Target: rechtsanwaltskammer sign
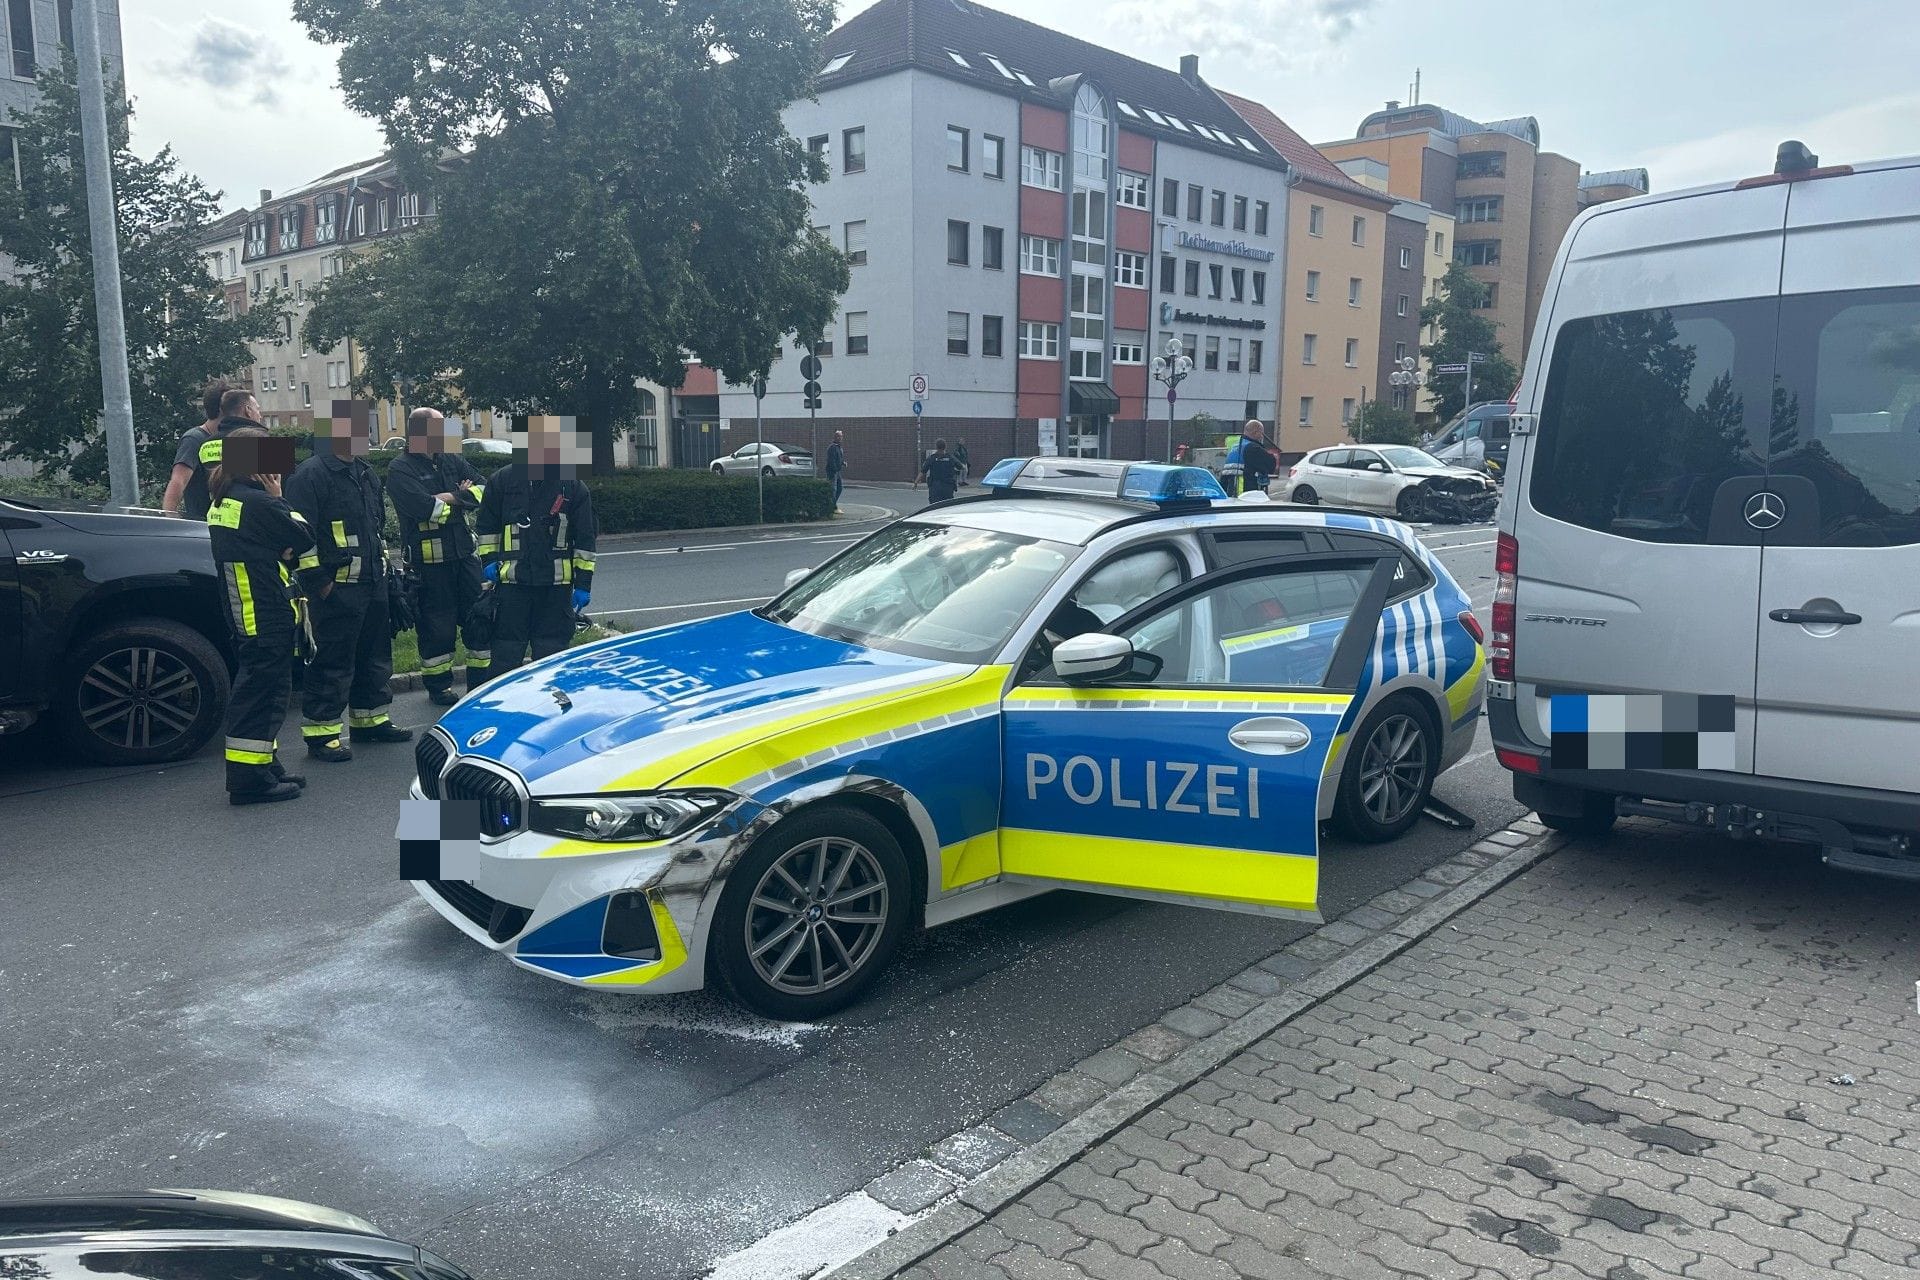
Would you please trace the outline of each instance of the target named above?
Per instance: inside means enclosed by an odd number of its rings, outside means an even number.
[[[1261,262],[1271,262],[1276,256],[1275,251],[1251,246],[1240,240],[1217,240],[1201,234],[1178,230],[1169,225],[1162,225],[1162,250],[1185,249],[1236,257]]]

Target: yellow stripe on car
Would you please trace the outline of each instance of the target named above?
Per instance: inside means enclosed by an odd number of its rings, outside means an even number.
[[[993,830],[944,847],[941,851],[942,888],[946,891],[997,878],[1000,873],[1000,832]]]
[[[1006,875],[1081,883],[1094,888],[1120,884],[1150,892],[1271,907],[1308,914],[1316,912],[1318,860],[1310,856],[1122,838],[1005,828],[998,832],[1003,869]]]
[[[1485,663],[1485,649],[1476,643],[1473,661],[1468,671],[1446,691],[1447,701],[1452,722],[1459,722],[1471,709],[1474,695],[1480,685]]]

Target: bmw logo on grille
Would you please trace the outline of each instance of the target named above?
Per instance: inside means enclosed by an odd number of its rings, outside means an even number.
[[[1744,516],[1747,523],[1757,530],[1765,531],[1778,527],[1785,518],[1786,507],[1779,495],[1769,491],[1760,491],[1749,498],[1744,509]]]
[[[465,745],[470,749],[478,747],[491,740],[495,735],[497,731],[495,727],[489,726],[478,731],[468,738]]]

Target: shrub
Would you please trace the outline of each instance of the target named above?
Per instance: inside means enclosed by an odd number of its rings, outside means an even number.
[[[754,524],[757,517],[757,485],[754,477],[718,476],[706,471],[667,469],[642,469],[588,478],[601,533],[681,529]],[[800,477],[774,477],[765,481],[765,520],[778,523],[829,519],[832,511],[831,486],[823,480]]]

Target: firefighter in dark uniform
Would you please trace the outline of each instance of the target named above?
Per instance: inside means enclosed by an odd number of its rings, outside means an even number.
[[[578,465],[591,459],[590,434],[574,429],[574,418],[534,417],[528,420],[526,454],[490,478],[474,524],[485,580],[500,593],[491,646],[491,674],[497,675],[524,662],[530,648],[534,661],[560,651],[572,640],[574,615],[590,601],[597,531],[587,485],[572,475]]]
[[[409,741],[413,733],[390,722],[392,645],[383,532],[385,514],[384,485],[365,459],[369,407],[356,402],[336,402],[336,418],[315,420],[315,454],[300,465],[286,485],[286,499],[305,518],[315,538],[317,566],[301,574],[310,601],[317,650],[306,670],[302,704],[302,734],[311,758],[330,763],[352,760],[349,743]]]
[[[430,408],[419,408],[410,415],[407,426],[407,452],[394,460],[387,473],[388,490],[406,547],[407,559],[420,585],[416,624],[423,684],[435,705],[448,706],[458,701],[453,686],[456,627],[467,642],[465,689],[470,692],[486,680],[490,655],[485,645],[477,649],[462,624],[482,588],[482,572],[468,518],[485,496],[483,477],[458,453],[447,450],[454,439],[446,433],[444,414]]]
[[[294,568],[313,565],[313,540],[304,522],[282,497],[280,476],[261,461],[256,441],[268,438],[264,429],[250,425],[227,432],[223,445],[224,460],[210,469],[207,522],[239,659],[226,713],[225,736],[226,786],[231,804],[241,805],[297,799],[306,779],[285,771],[276,757],[278,735],[287,714],[302,629],[302,607]]]

